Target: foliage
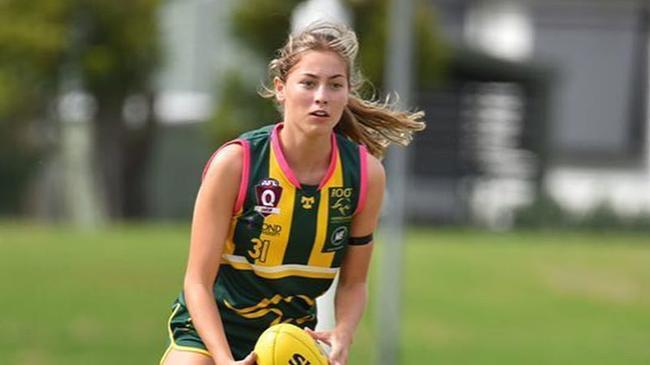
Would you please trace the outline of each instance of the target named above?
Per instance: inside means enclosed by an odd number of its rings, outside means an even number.
[[[353,12],[353,23],[361,44],[359,56],[361,67],[369,82],[381,91],[384,87],[384,77],[388,24],[387,12],[390,5],[390,0],[345,0]],[[416,0],[414,6],[414,30],[413,59],[416,65],[414,81],[419,89],[428,89],[435,88],[442,79],[448,61],[449,51],[440,37],[436,27],[437,22],[434,10],[429,2]]]
[[[212,117],[212,123],[208,124],[210,134],[220,145],[225,142],[234,139],[242,133],[242,131],[255,129],[265,124],[271,124],[278,118],[276,110],[271,101],[263,101],[260,96],[255,93],[250,92],[250,86],[243,79],[241,73],[232,69],[222,81],[221,86],[222,97],[218,108]]]
[[[250,68],[231,68],[218,86],[220,96],[215,111],[207,127],[213,140],[219,145],[236,137],[244,131],[257,128],[272,123],[278,119],[278,114],[272,102],[264,100],[257,94],[261,81],[244,73],[251,72]],[[239,41],[252,57],[262,60],[269,60],[277,48],[281,47],[289,32],[291,11],[301,0],[278,1],[272,0],[241,0],[234,11],[233,17],[232,36]]]
[[[539,229],[547,227],[553,227],[557,228],[569,226],[571,218],[558,202],[547,194],[542,194],[533,203],[516,211],[514,221],[514,226],[521,228],[532,228]]]
[[[542,194],[531,204],[516,211],[514,225],[519,228],[550,230],[558,230],[581,229],[593,231],[607,231],[611,230],[630,231],[650,232],[650,213],[640,213],[633,216],[624,216],[619,213],[608,203],[602,202],[584,214],[571,213],[552,197],[546,194]]]
[[[136,0],[127,2],[104,0],[4,0],[0,4],[0,116],[0,212],[16,212],[19,208],[22,193],[37,161],[46,153],[55,149],[56,132],[55,114],[58,95],[74,81],[95,97],[100,114],[106,110],[112,117],[103,119],[102,123],[122,129],[121,110],[123,100],[132,93],[147,93],[150,78],[158,60],[158,33],[156,28],[158,0]],[[111,140],[110,136],[95,136]],[[119,167],[122,161],[116,161]]]
[[[287,0],[283,1],[269,0],[241,0],[234,13],[233,26],[233,34],[237,38],[256,55],[266,60],[272,57],[275,50],[282,46],[285,41],[290,29],[290,19],[293,9],[303,0]]]
[[[150,78],[158,60],[158,51],[157,12],[159,0],[132,0],[128,2],[105,0],[82,0],[77,10],[84,38],[80,54],[83,78],[87,88],[95,94],[120,94],[128,97],[128,92],[136,92],[149,87]]]
[[[60,64],[64,56],[67,32],[66,23],[70,15],[69,3],[56,0],[23,1],[19,0],[0,1],[0,82],[0,214],[14,213],[18,211],[22,194],[25,190],[27,181],[39,156],[43,153],[43,146],[33,128],[35,120],[44,116],[47,106],[57,92],[57,81]]]

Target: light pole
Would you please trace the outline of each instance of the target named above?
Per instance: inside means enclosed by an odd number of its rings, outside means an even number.
[[[381,237],[382,253],[380,260],[379,280],[377,304],[377,328],[379,336],[377,363],[381,365],[395,365],[399,363],[400,324],[402,280],[405,200],[408,160],[408,149],[391,148],[387,157],[387,208]],[[413,44],[412,35],[412,23],[413,5],[412,0],[392,0],[388,14],[388,36],[386,48],[387,65],[384,78],[387,90],[396,92],[399,96],[399,107],[406,109],[409,105],[412,80],[411,68]]]

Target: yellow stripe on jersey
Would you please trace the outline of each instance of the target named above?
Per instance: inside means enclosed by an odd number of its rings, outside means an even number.
[[[271,266],[252,264],[243,256],[229,255],[223,255],[223,259],[222,263],[227,264],[238,270],[251,270],[259,277],[270,279],[277,279],[292,276],[296,276],[308,278],[325,279],[333,279],[338,272],[338,268],[317,267],[305,265],[292,264]]]
[[[343,187],[343,171],[341,159],[341,155],[339,153],[334,174],[321,190],[315,239],[311,253],[309,258],[308,265],[320,267],[331,267],[335,252],[322,252],[324,246],[328,238],[327,235],[329,220],[330,194],[329,187]]]
[[[264,223],[271,225],[278,225],[283,227],[278,235],[271,238],[267,254],[263,263],[258,259],[254,260],[256,265],[265,266],[276,266],[282,264],[288,244],[291,229],[291,224],[293,217],[293,213],[296,189],[289,181],[284,174],[279,164],[273,148],[269,148],[269,177],[277,180],[282,188],[280,200],[277,206],[279,210],[279,214],[269,214],[265,219]]]
[[[252,312],[261,309],[269,307],[271,305],[276,305],[282,301],[286,302],[290,302],[295,298],[299,298],[304,300],[308,305],[312,306],[315,304],[315,300],[311,298],[304,295],[300,295],[284,297],[278,294],[277,294],[271,298],[266,298],[262,299],[259,303],[253,306],[244,308],[240,308],[238,309],[233,306],[226,300],[224,300],[225,305],[231,309],[235,310],[240,314],[244,314]]]
[[[315,302],[312,298],[302,295],[284,297],[278,294],[269,299],[265,298],[257,304],[253,306],[244,308],[236,308],[226,300],[224,300],[224,304],[230,309],[234,311],[239,315],[245,318],[252,319],[259,318],[264,316],[271,312],[277,315],[276,319],[271,324],[277,324],[281,322],[290,323],[288,322],[296,321],[299,325],[307,321],[315,319],[311,314],[297,319],[291,318],[284,318],[284,313],[279,308],[275,307],[282,301],[289,303],[290,302],[297,298],[303,299],[309,306],[314,306]]]

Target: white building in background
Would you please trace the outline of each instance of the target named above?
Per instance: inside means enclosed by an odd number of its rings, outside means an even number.
[[[472,181],[468,200],[473,219],[496,229],[505,229],[512,225],[514,209],[531,203],[534,197],[534,177],[528,166],[526,151],[516,151],[515,139],[509,136],[517,134],[524,116],[523,107],[525,96],[514,85],[502,84],[486,85],[484,90],[478,93],[473,107],[475,123],[478,129],[483,131],[477,147],[481,149],[481,160],[493,170],[493,176]],[[531,58],[533,50],[534,32],[531,16],[526,6],[521,2],[508,0],[474,2],[468,9],[463,30],[464,38],[469,46],[494,57],[516,62],[526,62]],[[495,151],[494,145],[503,146]]]
[[[533,53],[534,32],[531,15],[527,6],[520,1],[508,0],[500,0],[498,1],[484,1],[473,3],[468,9],[464,26],[464,37],[469,45],[493,56],[516,61],[528,61]]]
[[[307,0],[297,5],[292,14],[291,20],[292,28],[292,33],[295,33],[314,22],[323,21],[329,21],[338,22],[351,25],[351,14],[339,0]]]
[[[226,72],[234,67],[245,67],[252,62],[237,45],[230,34],[232,8],[238,3],[234,0],[172,0],[165,3],[160,12],[160,23],[163,54],[163,66],[157,80],[158,96],[156,106],[157,117],[164,124],[194,123],[207,120],[213,111],[214,101],[218,96],[216,85]]]
[[[554,75],[551,81],[547,134],[548,143],[544,187],[551,196],[567,209],[577,213],[586,213],[603,204],[611,207],[621,215],[650,214],[650,144],[648,76],[649,64],[648,43],[650,39],[648,16],[650,9],[646,1],[638,0],[578,0],[574,1],[550,0],[481,0],[475,1],[431,0],[438,9],[442,28],[451,43],[471,48],[506,61],[529,62],[551,68]],[[508,212],[530,200],[529,190],[522,179],[488,179],[477,182],[469,191],[472,214],[479,220],[496,227],[507,226]],[[475,117],[490,120],[494,127],[503,126],[508,118],[517,118],[517,114],[487,110]],[[495,94],[485,94],[486,98],[494,98]],[[510,94],[511,103],[517,97]]]

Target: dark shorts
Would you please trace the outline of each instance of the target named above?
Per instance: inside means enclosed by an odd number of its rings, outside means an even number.
[[[173,349],[181,351],[189,351],[203,354],[207,356],[212,356],[195,329],[186,306],[178,301],[173,304],[172,314],[169,319],[167,327],[169,345],[161,361],[163,362],[168,352]],[[233,356],[236,360],[240,360],[244,358],[252,351],[259,335],[264,329],[229,328],[224,324],[226,335]]]
[[[193,327],[189,318],[189,314],[184,306],[180,303],[176,302],[173,306],[172,312],[167,325],[168,339],[168,347],[163,356],[160,362],[162,364],[170,351],[173,349],[181,351],[187,351],[199,353],[211,357],[211,355]]]

